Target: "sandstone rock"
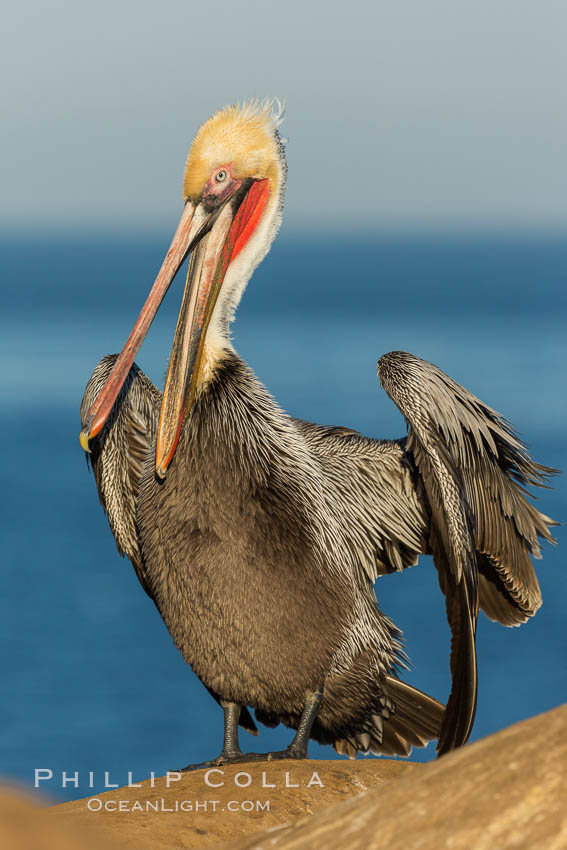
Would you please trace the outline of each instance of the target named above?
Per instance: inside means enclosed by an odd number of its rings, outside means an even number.
[[[4,850],[117,850],[117,844],[110,844],[96,831],[92,831],[82,823],[73,824],[49,816],[48,810],[39,807],[31,795],[11,788],[0,787],[0,847]]]
[[[123,788],[106,792],[95,797],[62,804],[51,808],[52,816],[68,823],[86,824],[98,830],[100,835],[111,837],[122,847],[161,849],[218,847],[236,837],[291,823],[302,815],[310,815],[370,788],[378,787],[423,768],[410,762],[377,759],[365,761],[293,761],[245,764],[221,768],[225,772],[210,774],[210,783],[225,782],[223,786],[213,787],[205,783],[205,770],[184,774],[167,789],[164,779],[157,780],[154,789],[147,780],[141,788]],[[118,801],[126,801],[122,811],[105,811],[104,805],[114,807]],[[185,801],[192,804],[193,811],[171,811]],[[243,810],[242,805],[249,801],[254,806],[259,802],[262,809]],[[145,811],[147,804],[157,807],[157,811]],[[289,776],[289,783],[300,787],[286,787],[286,772]],[[235,776],[240,783],[251,783],[242,788],[235,784]],[[98,799],[103,807],[100,811],[88,810],[99,806]],[[200,810],[195,811],[195,802],[201,803]],[[318,777],[309,786],[315,772]],[[261,787],[269,783],[277,787]],[[270,809],[264,808],[267,801]]]
[[[290,827],[231,843],[230,850],[321,848],[328,850],[462,850],[520,850],[559,850],[567,847],[567,709],[566,705],[548,713],[528,720],[453,753],[380,789],[372,790],[308,818],[302,818]]]

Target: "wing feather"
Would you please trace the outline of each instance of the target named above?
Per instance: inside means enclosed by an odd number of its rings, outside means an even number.
[[[392,352],[379,359],[378,372],[382,385],[404,416],[408,425],[406,449],[420,473],[431,514],[429,542],[447,603],[447,613],[452,632],[451,670],[452,689],[438,746],[440,753],[464,743],[470,733],[476,705],[476,674],[475,631],[479,604],[488,616],[507,625],[518,624],[534,614],[541,604],[541,593],[530,556],[540,557],[539,537],[554,542],[548,528],[555,523],[536,509],[526,498],[528,485],[544,486],[546,479],[558,471],[535,463],[513,428],[505,419],[432,364],[404,352]]]
[[[549,529],[555,522],[540,512],[527,499],[527,486],[544,486],[548,477],[557,474],[557,470],[538,464],[533,460],[512,426],[498,413],[470,393],[435,366],[404,352],[392,352],[379,360],[380,381],[408,421],[409,435],[406,447],[410,453],[427,439],[446,448],[444,463],[452,462],[474,521],[475,549],[485,556],[485,571],[492,569],[509,595],[508,607],[513,604],[518,624],[533,615],[541,605],[541,593],[531,558],[541,558],[540,538],[554,543]],[[483,583],[480,604],[482,609],[486,592]]]

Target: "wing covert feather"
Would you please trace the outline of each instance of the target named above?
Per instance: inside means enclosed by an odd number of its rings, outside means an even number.
[[[329,483],[328,494],[339,493],[340,501],[333,509],[341,515],[348,533],[344,540],[352,548],[353,562],[359,566],[361,583],[374,582],[378,576],[397,571],[416,564],[420,553],[424,551],[429,522],[427,511],[416,489],[413,470],[406,460],[402,441],[380,440],[371,439],[347,428],[322,426],[300,420],[294,420],[320,464],[321,470]]]

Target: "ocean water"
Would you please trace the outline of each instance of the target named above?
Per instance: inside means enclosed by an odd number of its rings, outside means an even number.
[[[222,713],[177,652],[155,608],[142,591],[129,563],[119,557],[78,442],[79,404],[86,381],[101,356],[120,349],[147,294],[168,243],[167,234],[151,237],[45,238],[31,245],[18,239],[0,241],[3,269],[0,362],[2,381],[2,534],[0,775],[30,786],[35,768],[53,769],[55,779],[43,789],[62,800],[103,790],[105,770],[113,783],[125,784],[129,770],[135,780],[217,755],[221,743]],[[234,324],[234,344],[289,413],[323,423],[348,425],[376,437],[397,437],[406,432],[402,418],[376,379],[376,359],[388,350],[404,349],[434,362],[514,422],[540,462],[565,469],[567,239],[532,234],[487,237],[402,234],[355,239],[281,236],[251,282]],[[566,572],[562,547],[547,546],[538,567],[544,606],[530,623],[512,631],[480,618],[478,636],[480,688],[474,739],[563,702],[567,696]],[[412,667],[405,678],[443,701],[449,690],[449,634],[435,570],[427,557],[416,568],[377,581],[379,606],[403,629]],[[162,383],[182,287],[181,276],[170,292],[137,361],[158,385]],[[539,491],[539,508],[561,521],[567,518],[566,482],[559,477],[551,490]],[[259,740],[241,732],[242,746],[261,751],[288,744],[290,731],[261,729]],[[61,771],[79,771],[79,787],[61,788]],[[312,756],[333,759],[335,751],[312,744]],[[434,758],[433,745],[411,755],[420,761]]]

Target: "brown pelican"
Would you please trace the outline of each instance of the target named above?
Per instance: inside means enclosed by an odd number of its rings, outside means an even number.
[[[127,554],[187,662],[225,710],[224,747],[217,762],[246,759],[238,746],[238,725],[257,733],[249,708],[267,726],[282,722],[297,731],[287,751],[269,757],[306,757],[309,737],[354,757],[357,751],[403,755],[437,737],[439,754],[464,743],[470,734],[477,700],[475,633],[478,608],[505,625],[518,625],[536,612],[542,599],[530,556],[539,556],[538,536],[550,540],[549,520],[526,500],[524,485],[541,485],[552,470],[536,464],[507,421],[433,365],[402,351],[383,355],[378,364],[379,381],[407,419],[408,437],[398,440],[375,440],[343,427],[325,427],[287,417],[234,350],[228,327],[251,273],[268,251],[280,224],[286,165],[273,102],[250,102],[220,110],[199,129],[189,153],[184,180],[184,207],[178,227],[157,279],[121,354],[103,358],[89,380],[81,406],[81,444],[89,453],[100,497],[121,554]],[[452,631],[452,690],[447,707],[399,680],[396,670],[404,657],[398,628],[377,608],[372,582],[379,576],[414,565],[421,553],[433,553]],[[135,355],[176,272],[190,253],[187,278],[162,395],[134,363]]]

